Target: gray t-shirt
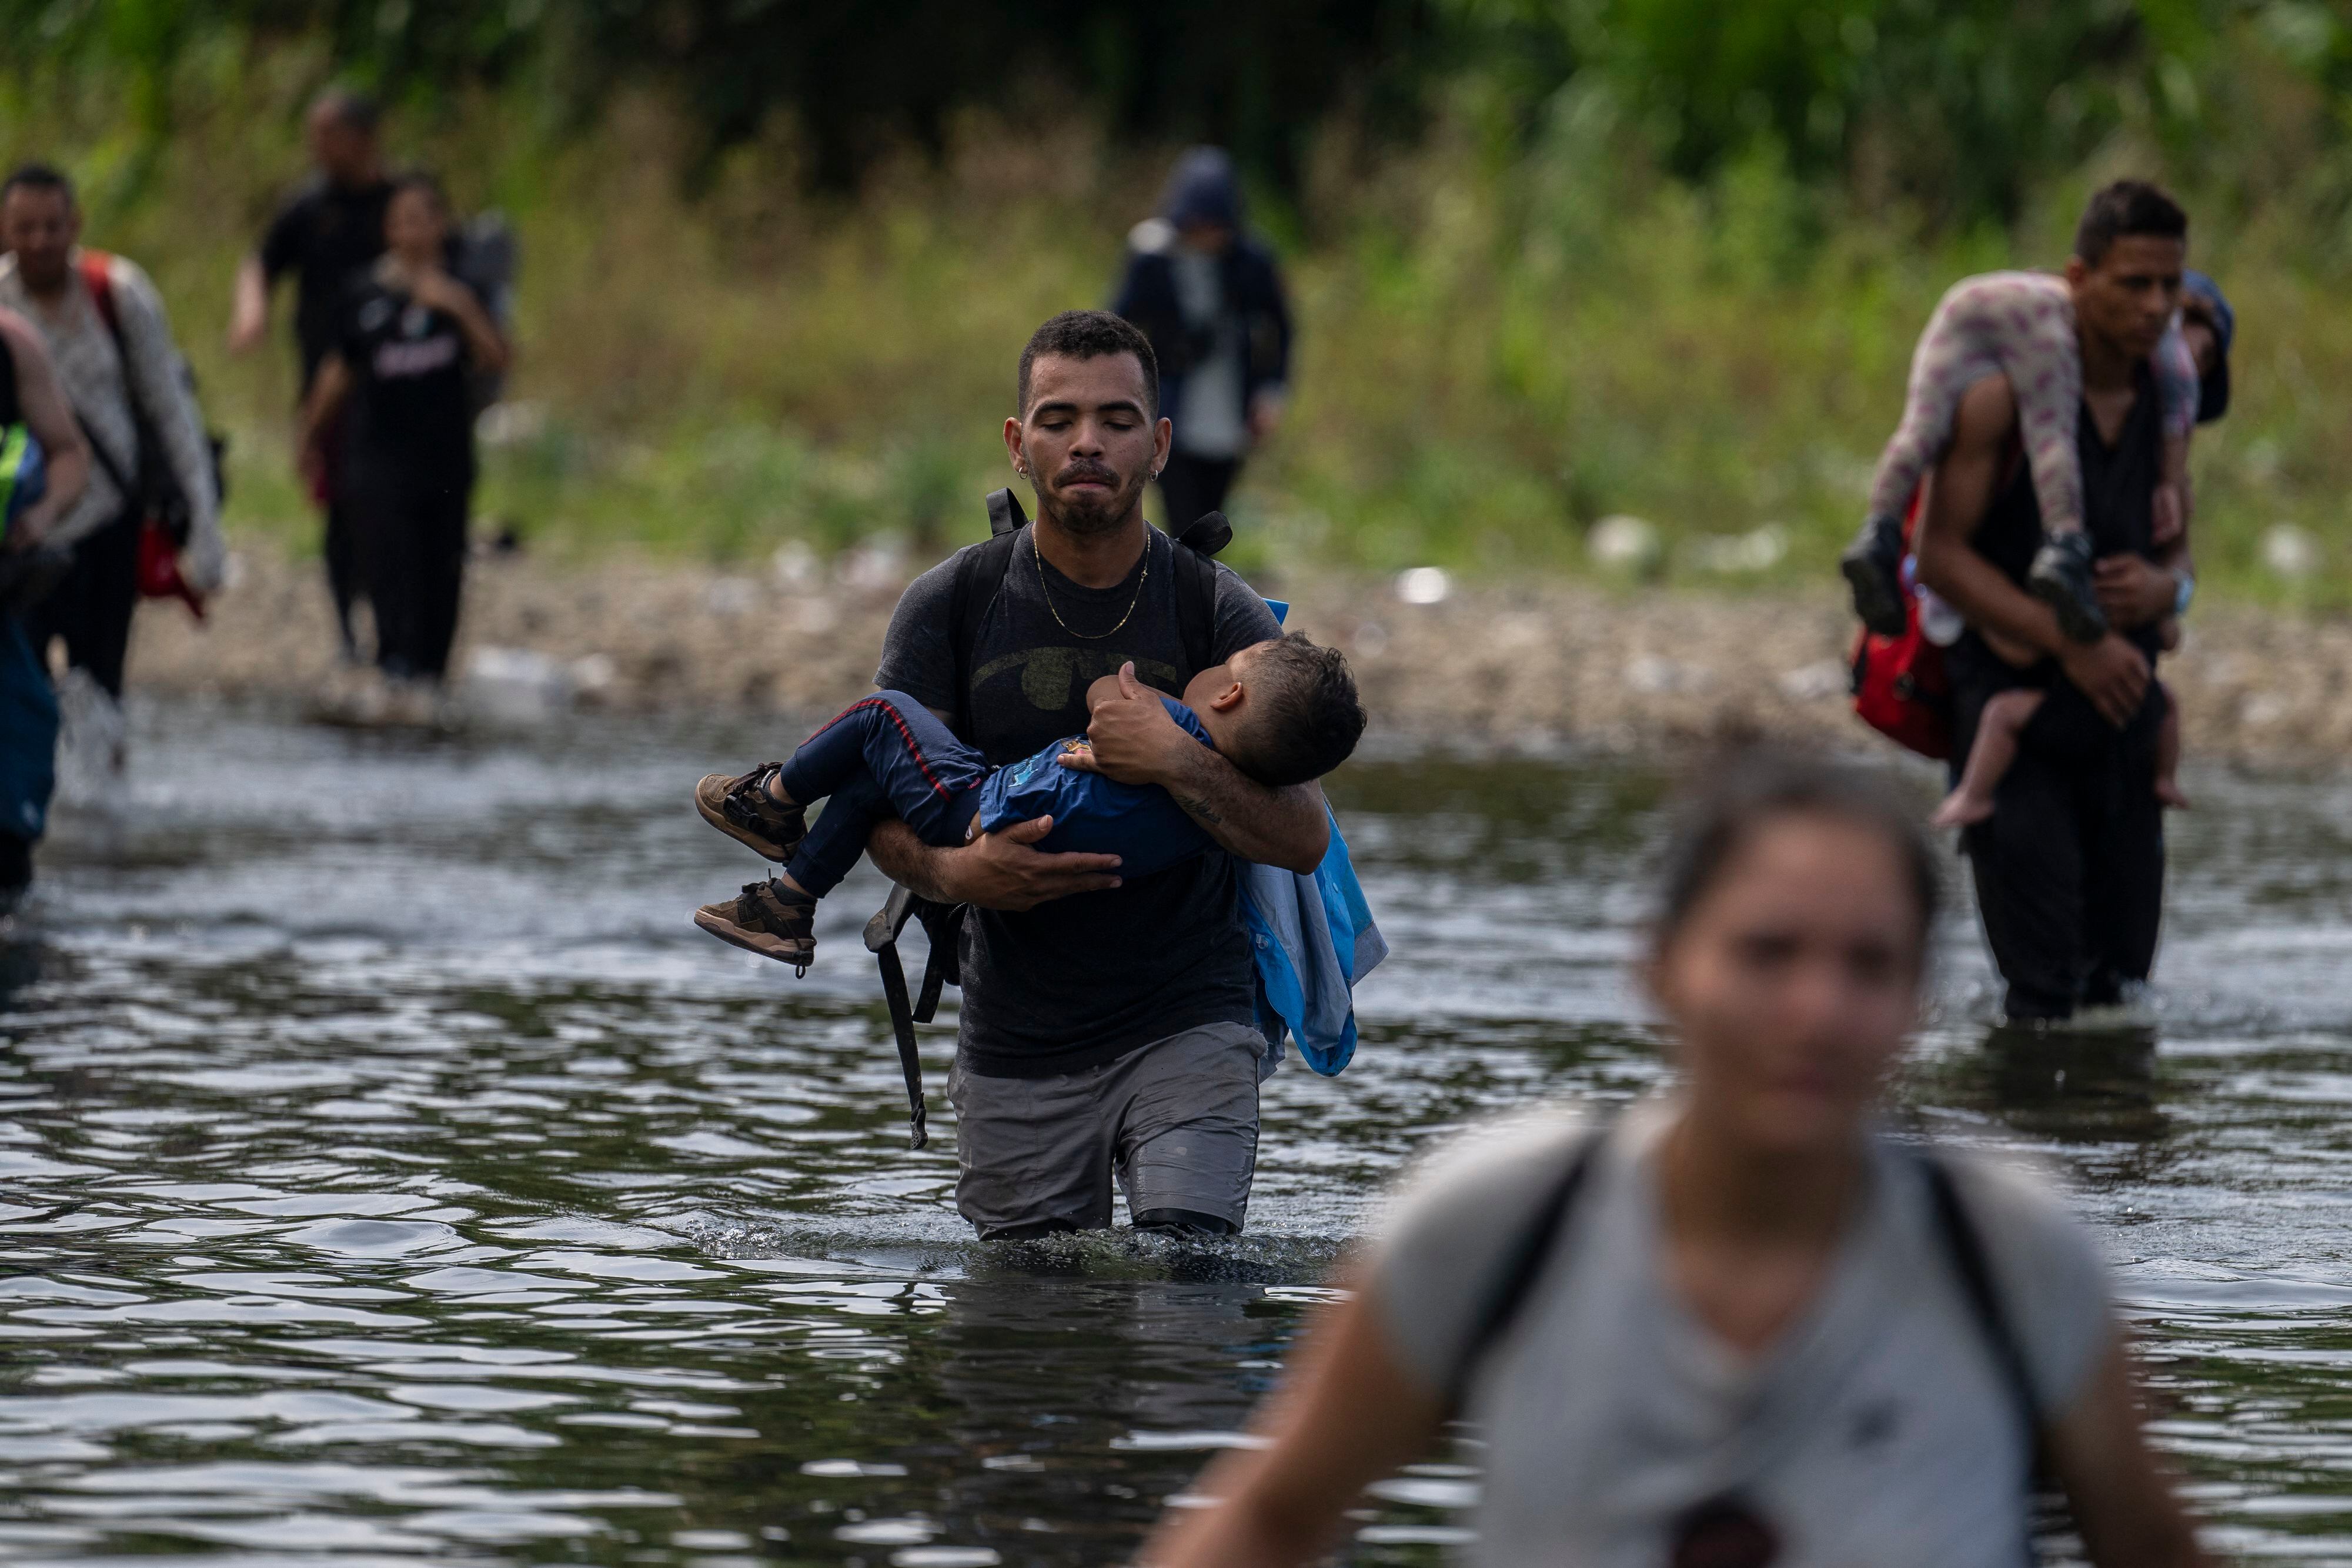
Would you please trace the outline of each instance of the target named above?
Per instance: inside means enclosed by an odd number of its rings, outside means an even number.
[[[1490,1445],[1472,1563],[1576,1563],[1588,1568],[1652,1568],[1667,1559],[1670,1526],[1690,1506],[1734,1492],[1773,1525],[1782,1542],[1775,1568],[2016,1568],[2024,1537],[2028,1451],[2016,1401],[1937,1230],[1916,1155],[1874,1141],[1871,1190],[1818,1297],[1760,1359],[1749,1360],[1719,1341],[1667,1282],[1654,1152],[1674,1113],[1670,1101],[1652,1100],[1631,1110],[1602,1145],[1523,1311],[1474,1374],[1466,1405]],[[1372,1257],[1372,1292],[1404,1363],[1438,1386],[1449,1381],[1493,1279],[1585,1131],[1570,1114],[1484,1128],[1438,1157],[1396,1204]],[[1948,1155],[2043,1411],[2067,1410],[2114,1333],[2104,1265],[2091,1239],[2047,1191],[1989,1162]]]
[[[1072,895],[1022,913],[975,911],[963,928],[960,1050],[968,1071],[988,1076],[1038,1077],[1095,1067],[1143,1045],[1207,1024],[1254,1021],[1254,975],[1233,858],[1213,851],[1106,892]],[[961,737],[999,767],[1087,727],[1087,687],[1132,660],[1143,684],[1175,696],[1192,676],[1179,615],[1174,545],[1155,528],[1135,571],[1115,588],[1086,589],[1040,559],[1026,530],[1014,542],[1002,588],[992,603],[972,606],[978,620],[969,697],[972,733]],[[876,684],[951,716],[957,710],[950,612],[962,551],[919,577],[903,594],[887,631]],[[1209,657],[1216,663],[1281,632],[1269,606],[1232,571],[1217,566]]]

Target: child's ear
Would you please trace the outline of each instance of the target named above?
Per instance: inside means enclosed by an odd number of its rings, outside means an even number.
[[[1238,681],[1231,681],[1228,685],[1213,698],[1210,706],[1214,712],[1227,712],[1239,706],[1245,696],[1245,687]]]

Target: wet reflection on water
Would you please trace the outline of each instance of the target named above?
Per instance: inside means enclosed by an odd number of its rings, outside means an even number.
[[[0,956],[0,1558],[209,1556],[215,1562],[373,1563],[467,1557],[722,1564],[755,1559],[939,1565],[1114,1561],[1242,1420],[1384,1183],[1416,1148],[1461,1120],[1545,1092],[1635,1093],[1664,1072],[1626,976],[1664,782],[1622,763],[1385,759],[1355,765],[1333,789],[1397,956],[1365,991],[1366,1046],[1343,1080],[1277,1076],[1249,1236],[1208,1249],[1118,1235],[983,1249],[951,1213],[952,1140],[907,1151],[895,1059],[857,930],[880,888],[860,880],[824,907],[820,963],[805,981],[700,937],[685,916],[758,868],[693,820],[683,789],[698,772],[775,747],[751,730],[593,722],[531,741],[403,745],[306,731],[232,711],[142,715],[137,797],[120,822],[74,820],[49,859],[47,887]],[[1987,1036],[1990,977],[1967,923],[1948,928],[1937,1011],[1906,1086],[1916,1114],[1943,1134],[2041,1153],[2072,1174],[2150,1343],[2169,1445],[2188,1458],[2226,1549],[2352,1563],[2346,1227],[2352,880],[2340,785],[2210,777],[2181,826],[2159,1032]],[[1354,1562],[1430,1562],[1458,1531],[1475,1474],[1439,1462],[1382,1485],[1360,1519]],[[935,1125],[949,1134],[942,1029],[927,1036]]]

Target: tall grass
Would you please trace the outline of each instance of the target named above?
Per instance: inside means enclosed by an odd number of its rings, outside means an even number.
[[[2061,260],[2075,207],[2095,181],[2129,171],[2173,177],[2198,217],[2194,259],[2220,275],[2242,313],[2232,415],[2199,441],[2199,551],[2208,580],[2228,592],[2333,606],[2352,599],[2345,388],[2352,380],[2345,230],[2311,178],[2249,178],[2267,160],[2317,167],[2308,126],[2339,110],[2302,78],[2269,84],[2245,67],[2254,110],[2238,145],[2177,150],[2127,129],[2090,165],[2037,189],[2015,229],[1931,233],[1913,210],[1797,179],[1764,143],[1699,186],[1662,175],[1601,89],[1563,90],[1533,141],[1499,146],[1468,101],[1444,112],[1419,151],[1374,159],[1334,135],[1316,156],[1300,200],[1266,215],[1287,256],[1300,331],[1291,419],[1248,471],[1234,506],[1246,565],[1284,571],[1440,564],[1490,577],[1588,570],[1585,531],[1601,516],[1632,512],[1656,526],[1667,580],[1817,580],[1856,518],[1873,456],[1896,416],[1911,342],[1941,289],[1963,272]],[[690,196],[678,181],[685,122],[651,98],[622,97],[586,131],[543,118],[526,82],[394,128],[396,148],[442,169],[464,204],[503,207],[524,240],[516,417],[488,456],[479,509],[558,556],[618,547],[754,562],[795,539],[822,553],[882,537],[928,554],[980,531],[979,495],[1006,479],[1000,434],[1020,343],[1044,315],[1108,297],[1127,226],[1147,213],[1160,168],[1068,120],[967,119],[944,162],[886,162],[853,205],[806,196],[786,137],[740,146]],[[290,352],[232,362],[220,349],[231,269],[300,166],[299,108],[321,63],[297,47],[256,53],[222,48],[181,63],[173,139],[159,148],[134,136],[99,82],[0,99],[0,153],[58,158],[86,181],[91,242],[124,250],[157,276],[216,420],[234,434],[232,534],[305,547],[314,528],[289,476]],[[2263,563],[2264,532],[2284,522],[2322,541],[2319,572],[2287,583]]]

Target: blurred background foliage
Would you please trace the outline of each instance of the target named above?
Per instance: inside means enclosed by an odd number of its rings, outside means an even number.
[[[2347,599],[2352,455],[2341,392],[2352,375],[2352,24],[2322,0],[1181,0],[1155,6],[806,0],[0,0],[0,156],[61,160],[86,183],[92,239],[141,258],[163,283],[216,413],[237,434],[236,529],[302,544],[311,528],[286,475],[287,355],[229,363],[219,351],[230,269],[301,168],[300,109],[328,81],[372,86],[393,108],[393,149],[442,169],[466,204],[504,208],[525,241],[518,406],[497,425],[483,506],[550,550],[635,545],[753,559],[793,541],[823,552],[882,535],[929,553],[977,532],[1018,343],[1044,314],[1107,298],[1127,227],[1150,211],[1171,152],[1194,139],[1224,141],[1249,170],[1255,215],[1287,259],[1302,329],[1293,419],[1244,481],[1244,561],[1263,571],[1444,563],[1473,570],[1586,570],[1585,530],[1612,512],[1652,521],[1668,577],[1769,581],[1819,574],[1854,519],[1875,447],[1895,421],[1912,340],[1942,288],[1965,271],[2062,261],[2075,209],[2096,183],[2126,172],[2166,179],[2192,209],[2195,260],[2220,275],[2242,310],[2236,409],[2200,444],[2200,557],[2231,591],[2332,606]],[[2318,546],[2285,574],[2265,544],[2284,523]]]

